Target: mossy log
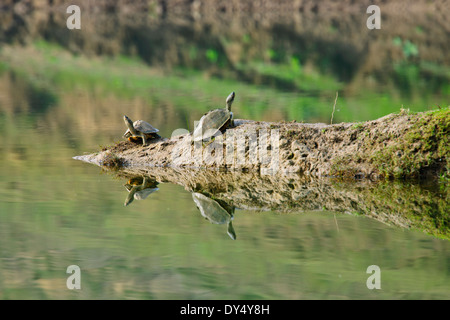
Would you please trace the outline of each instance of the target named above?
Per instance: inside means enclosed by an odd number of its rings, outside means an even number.
[[[448,179],[450,144],[450,107],[444,109],[418,113],[411,113],[405,110],[371,121],[357,123],[323,124],[314,124],[291,122],[264,122],[245,120],[235,120],[235,126],[228,129],[209,144],[194,144],[190,132],[176,131],[173,137],[153,140],[146,148],[142,144],[126,141],[120,142],[93,154],[76,157],[78,159],[104,166],[119,167],[144,167],[201,168],[219,170],[254,171],[273,175],[293,173],[316,177],[365,178],[376,180],[384,178],[405,179],[427,177]]]
[[[241,143],[243,153],[235,152],[228,163],[226,157],[223,163],[212,161],[218,157],[211,150],[227,151],[227,146],[214,142],[206,146],[200,145],[202,162],[192,158],[194,146],[188,133],[155,140],[145,147],[138,143],[123,141],[93,154],[74,158],[101,166],[121,178],[130,179],[146,177],[156,183],[173,183],[181,185],[189,192],[196,192],[221,200],[231,206],[252,211],[274,210],[279,212],[330,211],[364,215],[382,222],[400,227],[417,229],[448,240],[448,170],[450,110],[447,109],[414,114],[404,111],[375,120],[362,123],[345,123],[332,125],[295,123],[273,123],[236,120],[235,127],[227,130],[226,135],[239,130],[246,131],[246,140]],[[267,139],[266,151],[276,151],[277,159],[264,162],[254,161],[260,157],[252,155],[249,136],[258,138],[271,130],[278,130],[274,140]],[[439,192],[429,191],[428,187],[417,184],[389,182],[374,183],[368,179],[395,178],[417,178],[425,175],[447,181]],[[343,177],[353,181],[355,177],[362,178],[356,183],[339,180]],[[272,170],[275,162],[277,171]],[[338,177],[337,180],[324,177]]]

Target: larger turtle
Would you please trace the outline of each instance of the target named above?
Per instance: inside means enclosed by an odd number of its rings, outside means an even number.
[[[193,138],[194,142],[202,141],[203,140],[207,140],[213,137],[220,131],[224,131],[229,125],[233,125],[233,114],[231,111],[231,106],[234,100],[235,96],[235,92],[232,92],[226,99],[226,109],[217,109],[210,111],[204,115],[203,115],[198,124],[194,130],[193,134]]]
[[[194,201],[202,216],[204,217],[212,223],[217,224],[227,224],[227,234],[234,240],[236,239],[236,235],[232,224],[234,209],[234,207],[222,205],[218,202],[208,197],[203,194],[194,192],[192,195]],[[228,207],[227,210],[223,207]]]
[[[128,129],[123,136],[131,141],[135,141],[141,138],[143,142],[143,146],[147,146],[147,139],[152,139],[161,137],[156,133],[160,131],[156,128],[155,128],[149,123],[142,120],[137,120],[134,122],[130,121],[132,120],[125,115],[124,116],[124,121]]]

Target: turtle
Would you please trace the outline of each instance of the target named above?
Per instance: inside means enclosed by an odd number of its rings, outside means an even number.
[[[210,111],[202,116],[198,124],[194,130],[193,135],[193,141],[196,142],[206,140],[215,136],[219,131],[224,131],[229,125],[233,126],[233,114],[231,111],[231,106],[234,100],[235,96],[235,92],[233,92],[226,98],[226,108],[222,109],[217,109]]]
[[[156,187],[158,183],[155,181],[148,178],[144,176],[142,179],[142,177],[132,178],[124,185],[129,193],[125,199],[124,206],[128,206],[134,199],[139,200],[144,200],[152,193],[160,189]]]
[[[137,120],[133,123],[130,118],[124,115],[124,121],[128,129],[123,136],[131,141],[137,141],[141,138],[143,142],[143,146],[147,146],[147,139],[152,139],[161,137],[156,133],[160,131],[155,128],[149,123],[142,120]]]
[[[234,218],[233,214],[234,212],[234,207],[230,206],[221,205],[217,200],[212,199],[201,193],[193,192],[192,195],[194,201],[202,216],[208,220],[212,223],[217,224],[228,224],[227,233],[231,239],[236,240],[236,234],[233,227],[232,222]],[[227,209],[223,208],[225,207],[230,207]]]

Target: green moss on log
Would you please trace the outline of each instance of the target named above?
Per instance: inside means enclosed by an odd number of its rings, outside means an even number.
[[[416,114],[414,120],[414,124],[405,132],[404,136],[397,139],[395,143],[386,148],[386,150],[378,151],[369,157],[369,160],[373,162],[381,174],[387,178],[415,178],[419,177],[429,168],[433,166],[446,168],[448,163],[448,156],[450,153],[450,108],[446,108],[448,109]]]
[[[334,159],[332,167],[332,175],[345,178],[358,176],[361,166],[370,166],[372,173],[378,177],[389,179],[410,179],[419,178],[424,176],[447,177],[449,170],[450,140],[450,107],[442,109],[418,113],[414,113],[404,110],[397,114],[393,114],[378,120],[384,122],[383,124],[371,122],[364,123],[353,129],[361,141],[361,146],[358,152]]]

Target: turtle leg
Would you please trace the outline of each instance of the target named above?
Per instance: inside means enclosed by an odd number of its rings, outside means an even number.
[[[140,142],[140,136],[131,136],[127,138],[129,139],[128,140],[131,142],[137,143]]]
[[[147,145],[147,141],[145,133],[141,133],[141,135],[143,142],[143,146],[146,146]]]

